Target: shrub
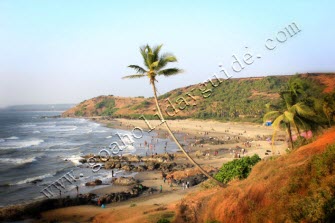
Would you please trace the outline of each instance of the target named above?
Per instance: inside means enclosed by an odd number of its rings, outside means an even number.
[[[168,219],[164,218],[159,220],[158,219],[157,223],[170,223],[170,221]]]
[[[216,179],[224,183],[228,183],[230,181],[234,179],[242,179],[247,178],[252,168],[255,164],[261,160],[259,156],[256,154],[251,157],[245,157],[231,161],[223,165],[219,171],[215,176]]]

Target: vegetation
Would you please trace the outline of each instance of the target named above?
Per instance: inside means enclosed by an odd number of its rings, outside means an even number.
[[[270,111],[277,111],[282,112],[288,108],[283,97],[286,93],[285,100],[291,95],[289,87],[287,83],[292,82],[298,82],[290,85],[294,88],[298,88],[293,95],[295,100],[302,103],[313,111],[319,115],[312,118],[313,122],[311,128],[317,128],[320,123],[324,126],[329,126],[334,124],[335,110],[335,92],[331,89],[325,93],[324,91],[326,85],[319,81],[318,78],[329,79],[328,82],[335,78],[335,74],[310,74],[306,75],[284,76],[259,77],[259,78],[220,79],[221,83],[218,85],[218,79],[211,80],[218,86],[214,88],[209,81],[206,85],[207,89],[211,90],[211,95],[206,98],[203,97],[201,89],[205,86],[194,85],[176,89],[158,96],[159,101],[163,109],[167,107],[167,98],[179,111],[176,115],[172,116],[166,115],[166,119],[186,118],[207,119],[215,119],[221,121],[247,121],[251,122],[262,123],[264,115]],[[117,106],[118,110],[113,110],[105,112],[114,117],[133,118],[138,118],[143,114],[150,119],[157,119],[157,116],[153,116],[154,112],[155,104],[150,98],[135,97],[136,101],[125,97],[125,103],[121,103]],[[98,103],[102,100],[99,97],[88,101],[85,104],[93,103],[93,112],[91,107],[87,110],[80,112],[82,106],[84,102],[77,106],[75,111],[71,114],[73,115],[76,110],[78,116],[84,115],[88,116],[93,115],[101,115],[103,109],[104,103]],[[176,100],[183,98],[191,105],[182,110],[178,109],[178,104]],[[283,121],[280,127],[286,128]],[[266,109],[265,104],[272,105]],[[186,95],[190,93],[194,99]],[[292,130],[296,131],[294,125]],[[291,105],[297,104],[290,102]],[[105,99],[109,97],[105,96]]]
[[[333,145],[328,147],[324,153],[314,156],[305,168],[301,170],[297,170],[294,178],[291,179],[287,187],[284,188],[283,193],[284,199],[287,199],[287,209],[289,209],[288,218],[295,222],[334,222],[335,218],[335,191],[334,182],[335,178],[334,174],[335,170],[335,145]],[[304,196],[299,195],[302,190],[304,195]]]
[[[273,141],[276,131],[281,127],[286,129],[291,147],[294,148],[294,145],[292,137],[292,132],[294,131],[298,138],[300,138],[301,132],[305,132],[309,130],[318,130],[318,128],[327,125],[325,124],[331,125],[332,117],[335,117],[331,106],[332,106],[334,102],[330,96],[322,94],[322,88],[314,83],[307,79],[303,79],[297,76],[293,76],[289,81],[285,90],[280,92],[281,103],[277,105],[266,104],[269,112],[264,115],[263,120],[264,122],[270,119],[274,128]],[[320,96],[324,96],[324,98],[320,98]],[[303,142],[303,139],[298,139]]]
[[[261,160],[259,156],[256,154],[251,157],[247,156],[240,159],[236,159],[227,163],[223,164],[219,171],[215,176],[216,179],[226,184],[230,181],[234,179],[243,179],[247,178],[253,166]]]
[[[112,116],[117,109],[116,107],[115,109],[115,99],[111,98],[106,98],[104,99],[96,104],[95,103],[95,108],[98,110],[98,109],[102,109],[102,113],[101,111],[100,115],[105,116]],[[99,114],[98,112],[96,113]]]

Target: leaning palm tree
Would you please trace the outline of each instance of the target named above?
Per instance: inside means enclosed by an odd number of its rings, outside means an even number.
[[[309,126],[308,122],[306,122],[304,118],[314,115],[313,111],[310,110],[305,104],[301,102],[289,107],[283,111],[271,111],[267,113],[263,116],[264,121],[271,119],[275,119],[273,122],[272,126],[274,127],[274,131],[272,140],[274,141],[274,139],[275,135],[280,128],[282,124],[283,124],[288,134],[290,143],[292,149],[294,148],[292,136],[292,130],[294,129],[300,136],[300,129],[302,128],[307,131],[310,126]]]
[[[169,126],[165,120],[161,111],[158,100],[157,95],[156,85],[155,84],[157,76],[166,76],[166,77],[178,74],[182,72],[182,70],[177,68],[165,68],[169,63],[177,61],[176,57],[172,54],[168,53],[160,54],[160,51],[163,45],[156,46],[152,48],[148,45],[140,47],[140,52],[144,61],[145,68],[138,65],[129,65],[128,67],[133,69],[137,72],[135,74],[123,77],[124,79],[133,78],[137,78],[148,77],[151,85],[153,89],[154,97],[156,105],[160,118],[164,123],[168,132],[179,148],[190,161],[192,163],[206,176],[211,179],[215,180],[221,187],[223,184],[210,175],[198,164],[193,160],[180,144],[172,132]]]

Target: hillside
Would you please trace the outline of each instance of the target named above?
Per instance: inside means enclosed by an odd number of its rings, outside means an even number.
[[[280,91],[284,90],[288,81],[292,76],[268,76],[268,77],[225,79],[215,79],[202,85],[198,84],[176,89],[159,96],[159,100],[166,119],[182,118],[219,119],[229,121],[260,121],[265,111],[265,104],[270,103],[274,105],[279,105],[280,101]],[[154,98],[134,97],[136,98],[111,96],[100,96],[84,101],[63,113],[63,117],[70,117],[109,116],[115,118],[138,118],[143,114],[149,119],[154,117],[155,111]],[[335,85],[335,73],[329,73],[327,74],[302,74],[296,75],[314,88],[309,90],[315,94],[330,93],[334,91]]]
[[[178,214],[175,222],[234,222],[238,223],[253,222],[335,222],[335,216],[335,127],[326,132],[315,141],[292,152],[292,153],[272,159],[259,162],[253,169],[251,173],[247,179],[241,181],[237,180],[232,182],[225,188],[218,188],[208,189],[198,193],[187,197],[180,203],[177,209]]]

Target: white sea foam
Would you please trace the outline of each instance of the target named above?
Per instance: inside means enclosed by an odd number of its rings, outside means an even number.
[[[68,160],[70,161],[77,166],[81,164],[79,161],[83,158],[79,155],[73,155],[64,159],[65,161]]]
[[[45,141],[41,139],[34,139],[32,140],[14,141],[8,141],[1,144],[0,145],[0,149],[11,149],[24,148],[34,146],[36,146]]]
[[[25,128],[37,127],[36,126],[36,124],[22,124],[24,125],[20,125],[20,127]]]
[[[97,133],[103,133],[108,131],[105,130],[97,130],[93,132]]]
[[[107,136],[106,139],[112,138],[114,136]]]
[[[36,157],[31,157],[29,158],[0,158],[0,163],[5,163],[16,164],[20,165],[28,163],[32,163],[32,162],[36,161]]]
[[[33,131],[34,134],[36,134],[40,133],[40,131]]]
[[[15,140],[19,139],[19,137],[13,136],[6,138],[8,140]]]
[[[35,180],[41,180],[45,178],[51,177],[55,175],[55,173],[51,174],[52,173],[47,173],[49,174],[46,174],[34,177],[27,178],[23,180],[19,181],[14,184],[15,185],[25,184],[31,182]]]
[[[75,147],[71,148],[49,148],[44,150],[54,152],[65,151],[70,151],[75,150],[81,148],[79,147]]]

